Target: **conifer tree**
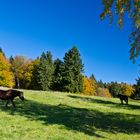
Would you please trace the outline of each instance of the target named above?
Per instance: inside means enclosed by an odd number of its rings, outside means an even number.
[[[136,84],[134,86],[135,90],[133,95],[131,97],[133,98],[140,99],[140,78],[139,76],[136,80]]]
[[[40,86],[38,78],[40,77],[38,77],[39,73],[38,72],[40,60],[38,57],[37,59],[35,59],[32,63],[33,67],[32,72],[31,82],[29,86],[29,89],[40,90],[41,88],[41,86]]]
[[[83,66],[79,51],[78,50],[75,46],[67,52],[64,57],[64,63],[63,80],[63,90],[68,92],[72,92],[76,93],[77,92],[81,92],[82,90],[83,85],[82,74],[83,70]]]
[[[0,53],[2,53],[2,55],[6,58],[5,54],[0,46]]]
[[[92,79],[96,84],[97,82],[97,81],[94,75],[92,74],[90,77],[91,81]]]
[[[62,87],[63,85],[62,78],[63,80],[62,74],[64,70],[64,66],[63,62],[59,59],[56,59],[54,62],[54,68],[53,81],[52,90],[58,91],[62,91]]]
[[[49,90],[51,88],[52,82],[52,78],[54,70],[53,62],[52,57],[52,56],[51,52],[47,52],[45,55],[44,51],[41,56],[39,65],[38,74],[38,82],[40,85],[41,90]]]
[[[103,88],[104,88],[104,84],[102,80],[100,80],[97,82],[97,86]]]

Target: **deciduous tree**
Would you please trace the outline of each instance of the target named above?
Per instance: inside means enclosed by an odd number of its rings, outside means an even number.
[[[0,54],[0,86],[12,87],[14,85],[14,81],[13,74],[10,70],[10,65],[6,58],[5,57],[1,51]]]
[[[122,91],[121,84],[120,84],[116,82],[112,82],[108,84],[108,87],[109,91],[113,97],[117,97],[118,94],[122,94]]]
[[[87,76],[83,76],[83,94],[86,95],[95,95],[96,91],[96,83],[94,79],[86,77]]]
[[[14,73],[15,85],[16,88],[28,88],[29,85],[31,80],[31,69],[32,69],[30,64],[31,64],[32,61],[31,60],[26,58],[27,57],[21,56],[16,56],[13,58],[14,57],[10,57],[9,61],[11,64],[11,71]]]
[[[131,46],[130,53],[130,59],[133,59],[139,56],[140,54],[140,1],[138,0],[102,0],[102,3],[104,7],[104,9],[101,15],[100,14],[101,19],[103,19],[108,15],[110,17],[110,21],[112,24],[113,17],[114,15],[118,15],[118,23],[121,28],[122,28],[123,24],[123,20],[125,15],[129,15],[127,16],[132,19],[132,32],[130,36],[130,42]],[[130,22],[131,24],[131,19]]]
[[[125,83],[123,83],[121,84],[122,92],[123,94],[128,96],[129,97],[133,96],[131,95],[134,94],[134,90],[133,86],[130,85]]]

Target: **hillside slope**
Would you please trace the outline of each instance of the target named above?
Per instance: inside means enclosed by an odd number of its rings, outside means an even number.
[[[83,96],[71,94],[62,93],[54,92],[32,91],[24,91],[26,102],[22,102],[17,98],[15,101],[17,107],[14,110],[10,104],[8,108],[4,107],[5,102],[0,100],[0,140],[62,140],[94,140],[98,139],[117,140],[140,140],[140,102],[136,101],[130,101],[128,106],[126,105],[120,105],[119,99],[104,98],[98,97]]]

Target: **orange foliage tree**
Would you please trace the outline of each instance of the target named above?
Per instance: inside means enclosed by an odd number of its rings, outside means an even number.
[[[134,87],[128,84],[124,83],[122,84],[121,85],[122,92],[125,96],[126,95],[129,97],[134,93],[135,89],[133,88]]]
[[[96,82],[92,79],[89,78],[85,76],[83,76],[83,94],[86,95],[95,95],[96,91]]]
[[[32,60],[25,58],[27,57],[19,56],[14,57],[16,58],[11,57],[10,59],[11,67],[12,72],[14,73],[15,85],[16,88],[23,88],[27,89],[29,86],[31,81],[33,66],[34,68],[33,64],[34,65],[32,62]]]
[[[11,73],[10,70],[10,64],[9,63],[1,52],[0,53],[0,86],[3,86],[10,87],[14,86],[13,75],[12,71]]]
[[[108,97],[111,98],[112,96],[108,89],[107,88],[103,88],[99,87],[98,89],[97,87],[97,91],[95,95],[98,96],[104,97]]]

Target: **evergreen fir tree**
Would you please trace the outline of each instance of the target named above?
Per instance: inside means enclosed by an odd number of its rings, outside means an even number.
[[[92,74],[90,77],[90,79],[94,80],[96,84],[97,82],[97,81],[94,75]]]
[[[40,90],[41,90],[41,86],[40,86],[38,78],[39,78],[39,72],[38,72],[40,60],[38,57],[36,60],[34,60],[33,64],[34,62],[33,67],[32,73],[31,82],[29,86],[29,89]]]
[[[11,65],[14,61],[14,60],[13,56],[10,56],[9,61]]]
[[[132,98],[139,99],[140,99],[140,78],[139,76],[136,80],[136,84],[134,85],[135,91],[133,95],[132,94]]]
[[[104,88],[104,84],[102,80],[100,80],[97,82],[97,86],[103,88]]]
[[[54,70],[53,62],[51,52],[47,52],[45,55],[44,51],[41,56],[39,65],[38,74],[38,83],[39,83],[42,90],[49,90],[51,88],[52,82],[52,77]]]
[[[80,92],[82,91],[83,83],[82,77],[83,67],[82,61],[80,57],[80,54],[77,48],[74,46],[73,48],[68,51],[65,55],[64,60],[64,70],[62,76],[63,74],[63,90],[68,92],[72,92],[77,93],[75,92]]]
[[[6,58],[5,54],[0,46],[0,53],[2,53],[5,58]]]
[[[64,70],[64,66],[63,62],[59,59],[56,59],[54,62],[54,68],[53,81],[52,90],[58,91],[62,91],[62,87],[63,85],[62,81],[63,77],[62,78],[62,73]]]

